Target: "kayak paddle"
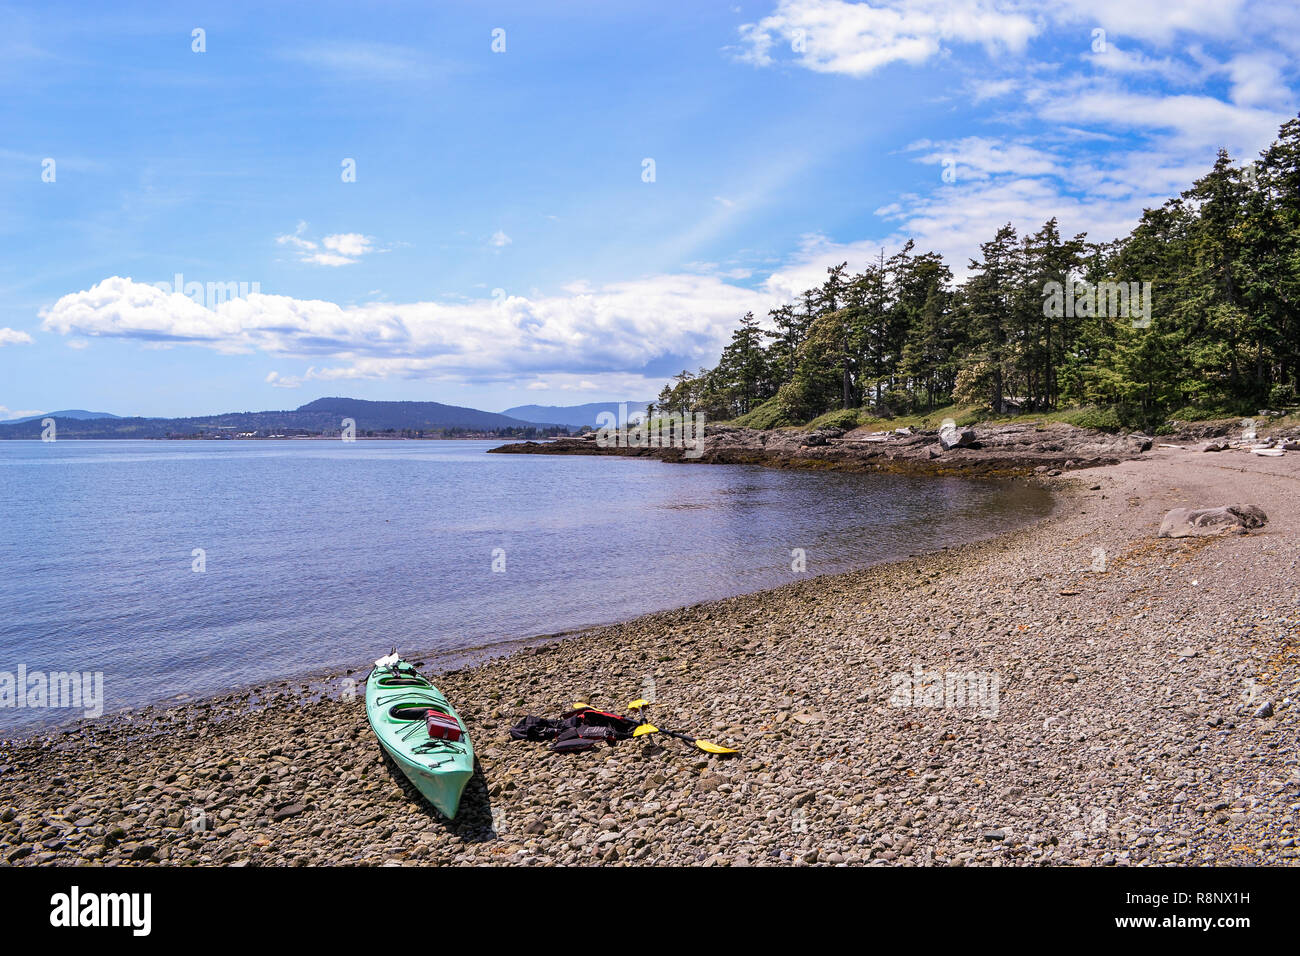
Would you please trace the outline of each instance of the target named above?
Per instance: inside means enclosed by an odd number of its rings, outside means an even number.
[[[689,742],[699,749],[712,754],[725,755],[739,753],[739,750],[722,746],[707,740],[685,733],[659,728],[649,723],[641,712],[642,708],[647,707],[650,703],[642,698],[628,703],[628,710],[636,713],[640,723],[633,732],[633,737],[643,736],[655,733],[662,733]]]
[[[645,722],[633,732],[633,737],[657,733],[661,733],[690,742],[699,749],[709,753],[721,755],[735,754],[741,752],[736,749],[724,747],[707,740],[683,733],[659,728]]]

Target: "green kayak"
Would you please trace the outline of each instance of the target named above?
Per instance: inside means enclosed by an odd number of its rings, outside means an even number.
[[[473,774],[474,762],[473,747],[463,721],[437,688],[395,653],[377,661],[366,682],[366,709],[369,722],[380,743],[414,785],[433,806],[450,819],[456,816],[463,791]],[[459,728],[459,741],[430,736],[426,720],[430,710],[444,715]]]

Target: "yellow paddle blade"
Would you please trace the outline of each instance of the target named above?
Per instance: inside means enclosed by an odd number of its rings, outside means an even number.
[[[649,706],[650,702],[644,699],[638,699],[627,703],[627,710],[638,710],[643,707]]]
[[[633,738],[658,732],[658,728],[648,723],[637,726],[633,732]]]
[[[591,705],[581,702],[574,702],[571,706],[570,710],[591,709]]]
[[[706,740],[700,739],[693,741],[697,747],[703,751],[715,754],[730,754],[739,753],[739,750],[725,747],[718,745]]]

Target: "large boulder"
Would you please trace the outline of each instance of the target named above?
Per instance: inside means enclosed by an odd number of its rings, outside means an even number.
[[[976,437],[974,430],[969,428],[947,427],[940,429],[938,437],[941,447],[945,450],[950,450],[959,447],[968,447],[975,443]]]
[[[1253,529],[1263,527],[1268,519],[1264,511],[1256,505],[1235,505],[1211,508],[1195,509],[1173,509],[1164,516],[1158,536],[1164,538],[1179,538],[1193,536],[1209,536],[1235,533],[1244,534]]]

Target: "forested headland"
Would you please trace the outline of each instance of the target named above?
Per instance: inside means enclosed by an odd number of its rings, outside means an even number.
[[[956,408],[990,416],[1074,411],[1074,423],[1106,428],[1156,428],[1165,420],[1247,415],[1296,403],[1300,385],[1300,119],[1291,119],[1257,160],[1239,164],[1222,149],[1211,169],[1179,196],[1145,212],[1129,235],[1109,241],[1062,235],[1055,217],[1025,236],[1007,223],[984,243],[959,284],[940,254],[918,250],[911,241],[852,272],[847,262],[828,268],[825,282],[769,313],[767,324],[746,313],[714,368],[678,374],[661,392],[655,407],[663,412],[702,411],[710,418],[763,428],[820,421],[848,426],[870,418],[886,419]]]

